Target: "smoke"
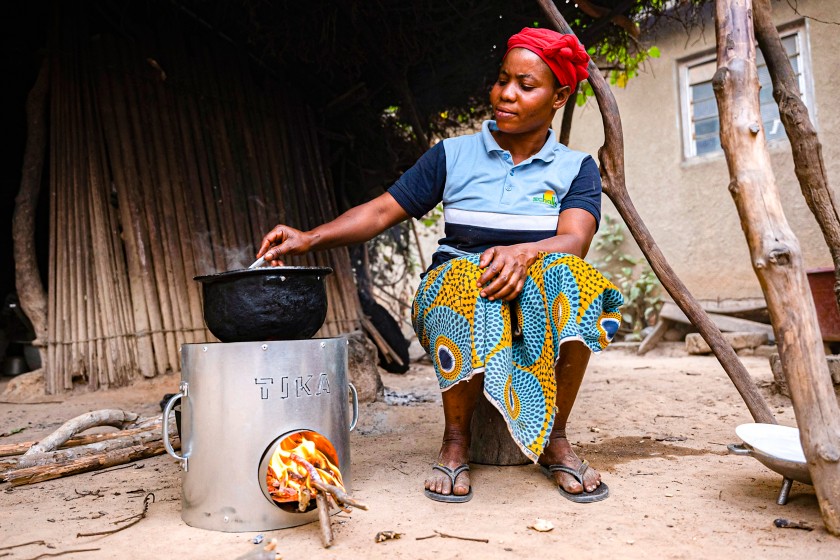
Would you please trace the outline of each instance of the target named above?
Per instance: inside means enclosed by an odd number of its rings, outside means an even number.
[[[221,272],[245,269],[255,261],[255,248],[251,246],[240,246],[228,247],[213,241],[213,237],[209,231],[193,233],[193,239],[196,271],[197,275],[208,275]],[[216,262],[222,262],[221,270],[216,266]]]

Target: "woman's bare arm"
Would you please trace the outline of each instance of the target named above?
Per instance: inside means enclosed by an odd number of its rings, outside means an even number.
[[[370,201],[352,208],[331,221],[304,232],[283,224],[275,226],[263,239],[257,257],[264,257],[272,265],[282,264],[282,257],[286,255],[298,255],[313,251],[361,243],[370,239],[410,217],[388,192]]]

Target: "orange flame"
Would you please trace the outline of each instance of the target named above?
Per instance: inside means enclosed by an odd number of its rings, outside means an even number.
[[[303,459],[312,465],[315,471],[324,483],[344,489],[341,473],[337,466],[329,459],[325,453],[318,449],[314,441],[307,438],[300,433],[296,433],[282,440],[272,455],[267,469],[266,484],[272,499],[277,502],[290,502],[301,501],[303,492],[307,490],[310,496],[319,493],[311,485],[311,474],[305,467],[292,459],[293,454]]]

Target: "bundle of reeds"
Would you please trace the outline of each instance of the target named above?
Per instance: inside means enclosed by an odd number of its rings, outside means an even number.
[[[92,388],[127,384],[136,373],[148,377],[179,369],[178,347],[183,343],[214,340],[203,324],[201,294],[195,275],[242,268],[251,261],[263,234],[280,221],[304,229],[324,222],[337,214],[312,111],[287,95],[281,84],[254,75],[242,56],[210,37],[181,32],[174,21],[152,38],[130,42],[107,35],[89,35],[82,21],[62,26],[52,61],[50,124],[50,245],[47,382],[48,393],[71,389],[75,378],[84,377]],[[331,336],[357,329],[361,313],[347,251],[342,249],[291,259],[289,264],[331,266],[336,272],[327,278],[329,312],[319,336]],[[163,53],[158,60],[149,53]]]

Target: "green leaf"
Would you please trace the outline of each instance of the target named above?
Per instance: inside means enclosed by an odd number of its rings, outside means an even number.
[[[660,49],[656,46],[652,46],[647,52],[648,56],[652,58],[659,58],[661,55]]]

